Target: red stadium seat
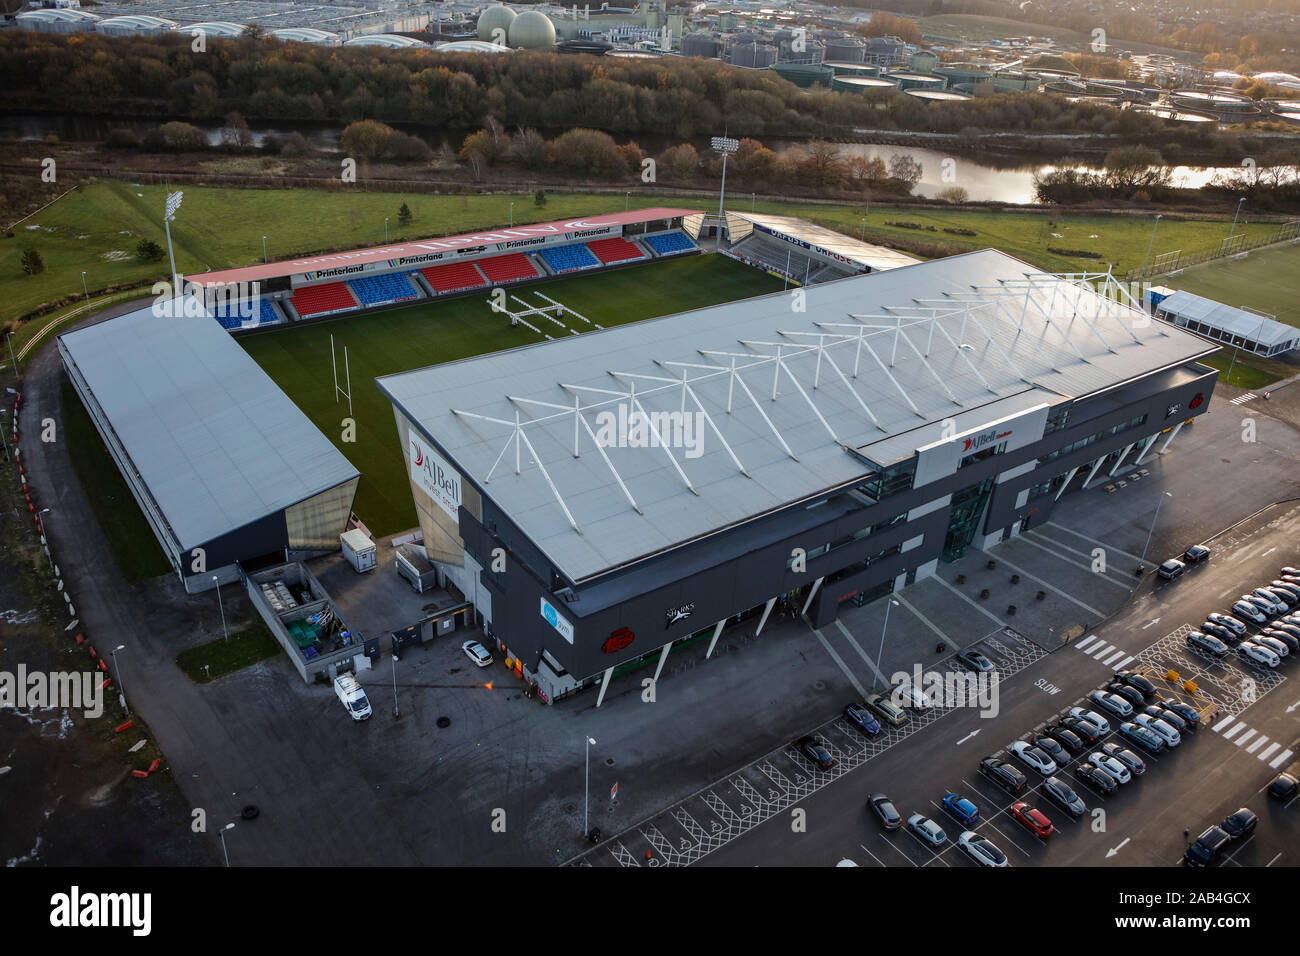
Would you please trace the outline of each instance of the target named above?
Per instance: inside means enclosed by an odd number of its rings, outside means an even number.
[[[529,278],[537,278],[539,273],[527,256],[521,253],[515,253],[484,259],[476,260],[476,264],[491,282],[497,283]]]
[[[448,293],[481,287],[488,284],[472,262],[455,262],[429,267],[420,270],[435,291],[439,293]]]
[[[645,255],[635,244],[619,237],[605,239],[588,242],[587,247],[603,264],[610,264],[643,259]]]
[[[336,311],[358,308],[358,303],[344,282],[337,282],[299,288],[294,294],[291,300],[296,311],[303,317]]]

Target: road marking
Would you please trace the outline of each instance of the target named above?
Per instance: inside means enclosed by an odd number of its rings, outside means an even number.
[[[947,582],[941,575],[935,574],[931,578],[950,590],[996,623],[1000,629],[1010,626],[1000,619],[952,585]]]
[[[1109,859],[1114,856],[1126,845],[1130,842],[1131,838],[1127,837],[1116,846],[1108,850],[1106,855]]]
[[[1125,650],[1119,650],[1113,655],[1107,658],[1103,663],[1104,665],[1109,666],[1113,664],[1115,660],[1125,655]]]
[[[846,676],[849,681],[859,693],[860,697],[864,699],[868,696],[867,692],[850,669],[846,665],[843,660],[819,630],[813,629],[812,633],[816,636],[828,653]]]
[[[1279,851],[1265,866],[1266,868],[1271,867],[1274,862],[1282,855],[1282,851]]]
[[[1262,761],[1267,761],[1270,756],[1282,746],[1278,742],[1273,742],[1268,747],[1258,754],[1258,758]]]
[[[879,863],[882,868],[887,868],[886,864],[881,860],[864,845],[859,844],[862,849],[866,852],[874,859]]]
[[[1089,653],[1090,656],[1098,660],[1104,655],[1115,649],[1114,645],[1112,645],[1106,642],[1101,642],[1100,646]]]
[[[1054,551],[1024,536],[1020,536],[1019,540],[1024,543],[1040,549],[1051,555],[1064,563],[1096,575],[1098,579],[1127,591],[1131,585],[1127,582],[1114,580],[1106,576],[1109,571],[1099,573],[1094,572],[1090,564],[1083,564],[1065,557]]]
[[[1239,722],[1228,731],[1223,734],[1223,737],[1230,740],[1234,735],[1245,729],[1246,725],[1244,722]]]
[[[1084,651],[1098,639],[1098,635],[1094,634],[1090,634],[1082,640],[1074,645],[1077,650]]]
[[[1256,735],[1257,731],[1252,728],[1247,730],[1234,741],[1237,746],[1240,747],[1248,740]]]
[[[1227,715],[1211,728],[1216,732],[1220,731],[1221,728],[1230,723],[1236,718],[1232,715]]]
[[[1127,552],[1104,542],[1050,521],[1045,525],[1057,528],[1085,540],[1116,552],[1130,558],[1134,561],[1142,564],[1144,560],[1135,555]]]
[[[1150,621],[1145,625],[1140,629],[1145,630],[1158,623],[1161,618],[1155,618]]]
[[[834,623],[846,639],[853,647],[864,661],[870,668],[877,679],[887,686],[889,682],[884,676],[875,663],[866,654],[850,632],[840,620],[836,619]]]
[[[1135,659],[1133,656],[1128,656],[1114,666],[1116,671],[1122,671],[1129,663]]]
[[[978,728],[957,741],[957,745],[960,745],[964,743],[975,736],[980,732]]]
[[[1035,581],[1059,595],[1100,618],[1105,618],[1105,614],[1079,600],[1047,581],[1034,575],[1010,562],[1000,555],[1001,562],[1030,580]]]
[[[955,650],[959,650],[961,648],[940,629],[899,593],[894,595],[895,598],[943,641]]]
[[[1265,557],[1277,550],[1276,547],[1271,547],[1259,556],[1261,557]]]
[[[1252,392],[1248,392],[1231,400],[1230,399],[1229,404],[1236,406],[1255,399],[1258,396]]]
[[[1246,752],[1253,754],[1260,746],[1269,740],[1266,736],[1260,735],[1251,746],[1246,749]],[[1260,759],[1264,759],[1261,755]]]
[[[1287,749],[1272,760],[1269,764],[1271,768],[1276,769],[1288,760],[1293,754],[1293,750]]]

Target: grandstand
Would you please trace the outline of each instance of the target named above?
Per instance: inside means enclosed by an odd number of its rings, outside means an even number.
[[[542,275],[527,255],[516,253],[483,260],[477,263],[483,273],[489,281],[495,284],[503,284],[537,278]]]
[[[364,307],[375,307],[420,298],[420,293],[412,284],[407,273],[389,273],[349,280],[348,285]]]
[[[489,281],[473,262],[460,262],[425,268],[419,271],[437,294],[454,293],[484,287]]]
[[[631,261],[644,260],[648,255],[636,244],[620,237],[613,238],[595,241],[587,244],[589,251],[597,257],[601,263],[608,265]]]
[[[304,287],[297,290],[291,298],[292,306],[301,317],[316,317],[354,310],[361,307],[346,282],[333,282],[321,285]]]
[[[798,218],[760,214],[727,212],[729,243],[727,254],[771,273],[804,285],[814,284],[855,275],[871,273],[913,264],[919,260],[895,250],[863,242]]]
[[[786,242],[782,242],[756,231],[730,248],[730,252],[739,258],[766,270],[784,276],[805,285],[846,277],[857,273],[846,265],[826,262]]]
[[[602,263],[583,242],[574,244],[544,248],[539,253],[552,273],[559,274],[600,267]]]
[[[678,231],[645,236],[643,240],[655,256],[668,256],[697,251],[698,247],[685,233]]]

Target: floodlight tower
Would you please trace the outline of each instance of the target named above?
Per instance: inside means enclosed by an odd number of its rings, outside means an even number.
[[[175,263],[169,224],[174,218],[176,212],[180,207],[183,197],[183,191],[177,191],[167,195],[166,201],[164,223],[173,284],[173,298],[178,298],[180,294],[180,285]]]
[[[738,149],[739,143],[737,139],[721,136],[714,136],[711,140],[711,147],[723,155],[723,163],[718,216],[719,220],[723,220],[723,209],[725,193],[725,183],[727,159],[729,155],[734,154]]]

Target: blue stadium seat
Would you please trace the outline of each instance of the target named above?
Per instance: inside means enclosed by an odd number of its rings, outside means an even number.
[[[280,320],[274,308],[268,300],[264,299],[259,299],[259,312],[258,325],[278,323]]]
[[[258,316],[258,308],[245,301],[237,301],[233,299],[220,299],[213,305],[213,314],[222,327],[228,330],[236,330],[240,328],[247,318]],[[242,313],[251,311],[252,316],[246,316]]]
[[[598,266],[602,264],[583,242],[561,246],[542,248],[539,252],[555,274]]]
[[[651,247],[657,255],[662,255],[694,250],[696,247],[689,237],[680,232],[671,232],[643,237],[645,243]]]
[[[416,289],[408,278],[406,273],[390,273],[382,275],[369,276],[348,280],[349,286],[364,306],[373,306],[419,298]]]

